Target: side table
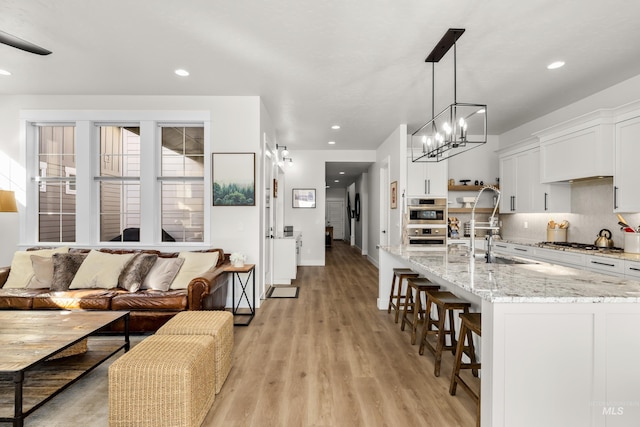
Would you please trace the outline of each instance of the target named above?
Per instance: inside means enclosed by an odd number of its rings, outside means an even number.
[[[255,264],[245,264],[241,267],[229,266],[225,268],[225,271],[232,274],[232,312],[234,316],[234,325],[245,326],[249,325],[255,315]],[[237,303],[235,298],[236,280],[238,280],[241,292]],[[247,292],[247,287],[251,279],[252,283],[252,297],[250,302]],[[249,308],[239,308],[240,304],[243,300],[243,296]],[[242,273],[246,273],[247,275],[244,281],[240,275]]]

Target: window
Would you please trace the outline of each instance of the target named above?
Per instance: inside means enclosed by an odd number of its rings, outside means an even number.
[[[162,230],[178,241],[192,241],[203,242],[204,233],[204,127],[161,127],[161,174],[158,178],[161,183],[162,193],[161,216]]]
[[[74,242],[76,238],[76,194],[66,190],[75,185],[75,176],[66,173],[70,168],[75,170],[75,129],[71,126],[40,126],[36,132],[37,138],[39,172],[34,187],[38,194],[38,240],[42,242]]]
[[[68,242],[99,246],[113,242],[141,242],[147,246],[173,241],[187,245],[206,243],[208,227],[204,219],[209,212],[210,192],[206,191],[210,174],[204,172],[209,166],[206,155],[210,150],[207,141],[209,112],[144,112],[82,111],[78,112],[37,111],[23,115],[27,124],[27,155],[30,180],[28,203],[37,206],[37,210],[27,210],[27,243]]]
[[[140,229],[140,127],[104,126],[99,126],[100,143],[99,160],[99,175],[93,178],[99,183],[100,221],[100,241],[139,241],[139,234],[131,237],[131,232],[124,233],[128,229]]]

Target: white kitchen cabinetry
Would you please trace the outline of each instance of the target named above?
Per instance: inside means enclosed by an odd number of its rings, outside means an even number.
[[[418,195],[441,196],[447,196],[448,173],[447,161],[435,162],[412,162],[409,157],[407,160],[407,194],[414,196]]]
[[[640,141],[637,140],[640,133],[640,117],[616,123],[615,153],[614,196],[614,210],[617,212],[640,212],[640,197],[638,197],[638,184],[640,184]]]
[[[591,271],[600,272],[612,275],[620,276],[624,276],[624,260],[620,259],[605,257],[594,256],[590,255],[585,255],[585,267]]]
[[[625,260],[624,269],[624,276],[630,278],[640,280],[640,262]]]
[[[297,276],[298,254],[300,249],[299,246],[298,238],[290,237],[286,238],[278,238],[274,239],[274,284],[282,284],[287,285],[291,284],[291,280],[295,279]]]
[[[540,177],[540,149],[536,147],[530,149],[531,145],[526,145],[524,151],[508,152],[500,156],[500,180],[502,193],[500,211],[502,213],[534,213],[557,212],[570,212],[570,185],[565,183],[542,184]]]
[[[536,133],[540,140],[541,172],[541,182],[546,183],[563,181],[598,176],[612,176],[614,171],[613,153],[614,131],[613,116],[612,111],[597,111],[588,115],[571,120],[549,129]]]

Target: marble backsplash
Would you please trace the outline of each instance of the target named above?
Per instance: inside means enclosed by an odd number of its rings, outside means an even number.
[[[547,240],[546,229],[548,221],[552,219],[557,222],[568,220],[570,224],[567,234],[567,241],[583,243],[593,243],[601,229],[607,229],[611,231],[615,247],[624,247],[624,232],[620,230],[617,217],[612,208],[613,204],[613,183],[612,178],[603,178],[572,183],[571,200],[572,213],[514,214],[504,214],[499,216],[502,222],[501,235],[503,239],[533,243]],[[640,213],[622,213],[625,220],[634,228],[640,227]]]

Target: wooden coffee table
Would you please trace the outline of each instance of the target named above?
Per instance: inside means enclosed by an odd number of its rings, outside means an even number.
[[[22,426],[26,417],[56,395],[122,349],[129,351],[129,311],[60,311],[10,310],[0,312],[0,422],[12,422],[14,426]],[[125,322],[124,340],[90,338],[87,353],[52,360],[48,359],[108,327],[121,319]]]

